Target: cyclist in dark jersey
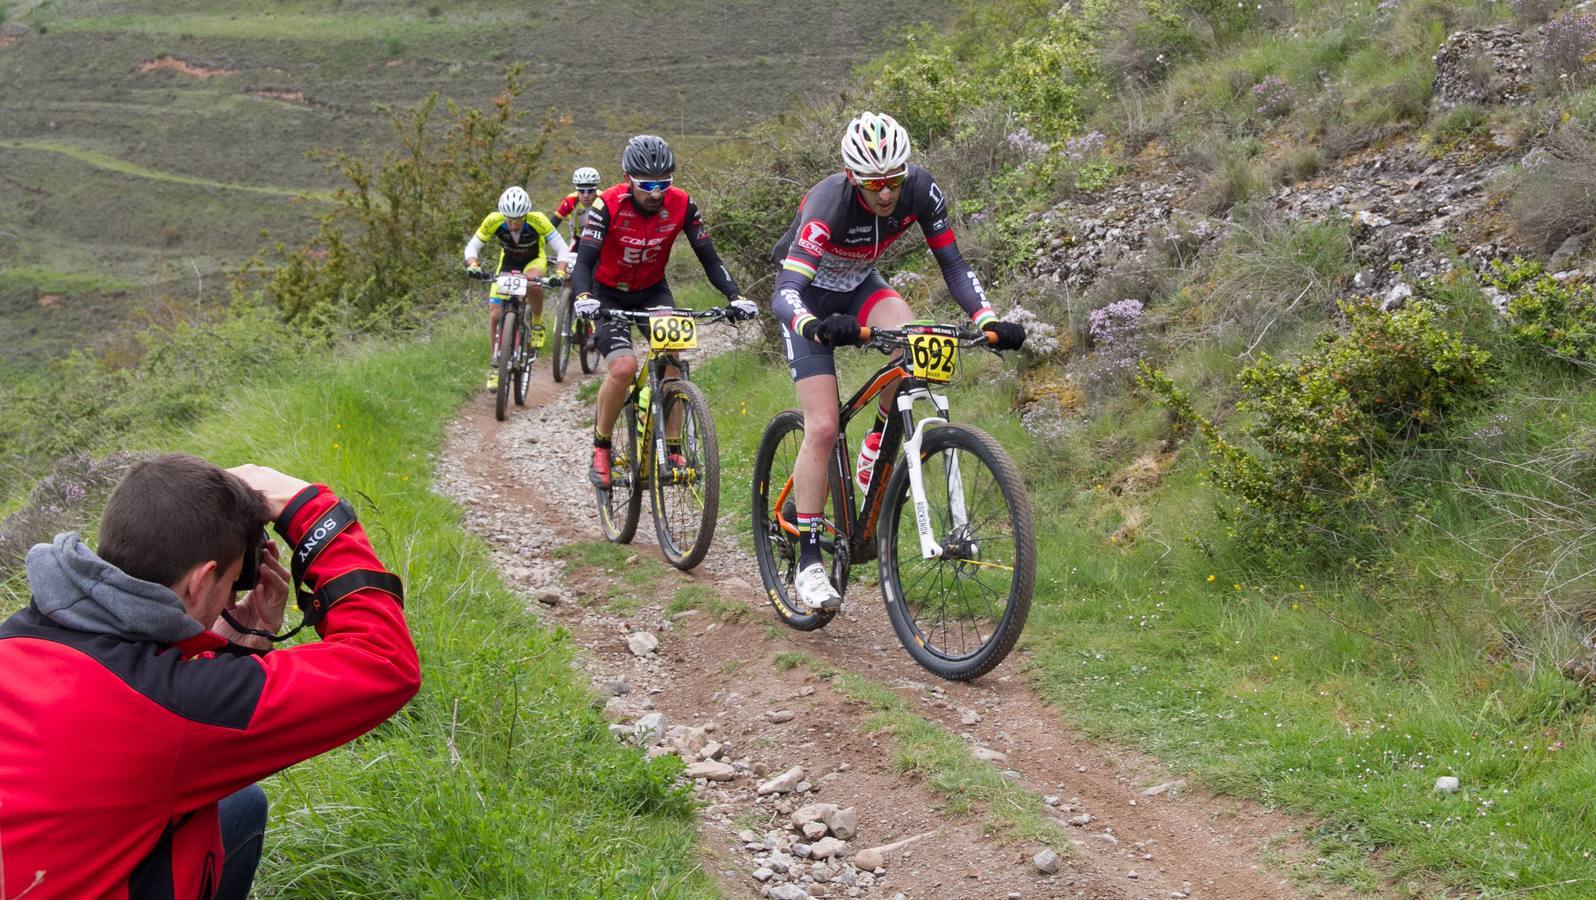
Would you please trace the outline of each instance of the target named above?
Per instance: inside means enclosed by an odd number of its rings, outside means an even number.
[[[685,234],[712,284],[725,295],[739,318],[750,318],[758,312],[754,304],[741,296],[735,281],[718,256],[695,204],[684,190],[673,186],[674,155],[664,140],[651,134],[632,137],[621,158],[627,181],[604,190],[588,212],[572,277],[576,314],[591,315],[602,307],[635,310],[675,304],[664,274],[676,236]],[[601,488],[610,488],[611,431],[639,367],[632,352],[630,327],[607,321],[598,323],[593,339],[606,361],[606,377],[598,392],[594,423],[594,446],[589,480]]]
[[[794,583],[801,602],[814,609],[832,609],[841,603],[821,559],[819,541],[828,460],[839,426],[837,383],[832,348],[858,344],[861,323],[880,328],[898,328],[915,318],[908,305],[875,268],[877,260],[914,225],[919,226],[953,296],[978,327],[994,334],[997,349],[1017,349],[1025,339],[1023,326],[996,320],[978,278],[960,253],[950,223],[947,199],[928,171],[908,163],[910,148],[907,132],[890,116],[865,112],[849,123],[841,144],[844,171],[825,178],[808,191],[792,224],[772,254],[778,270],[773,302],[806,428],[794,471],[794,498],[801,537],[799,571]],[[874,427],[862,442],[857,478],[867,485],[894,389],[883,389]]]

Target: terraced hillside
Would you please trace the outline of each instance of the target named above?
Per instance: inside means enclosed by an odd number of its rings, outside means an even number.
[[[557,0],[533,6],[496,0],[471,4],[346,0],[220,6],[195,0],[44,2],[0,2],[0,296],[0,356],[13,361],[60,353],[99,314],[119,320],[163,292],[215,302],[219,277],[259,248],[262,228],[284,238],[300,234],[334,181],[312,152],[382,146],[392,133],[377,105],[407,106],[434,91],[465,103],[486,104],[502,86],[505,66],[522,63],[534,86],[533,110],[547,109],[566,124],[540,187],[545,198],[576,159],[611,162],[624,135],[645,128],[673,136],[688,153],[735,136],[741,127],[787,107],[799,96],[820,96],[840,88],[854,63],[885,49],[880,27],[858,28],[860,20],[904,26],[944,16],[947,3],[901,0],[786,3],[632,0],[600,4]]]

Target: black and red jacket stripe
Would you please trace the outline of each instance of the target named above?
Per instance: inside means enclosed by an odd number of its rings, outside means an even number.
[[[43,876],[28,898],[210,898],[224,859],[216,810],[218,800],[277,771],[351,741],[381,723],[408,702],[420,688],[419,660],[397,597],[368,587],[336,603],[317,627],[323,640],[256,655],[208,631],[169,647],[64,628],[31,606],[0,625],[0,845],[7,887],[18,892]],[[312,588],[348,571],[383,569],[358,522],[329,542],[304,575]],[[317,494],[294,513],[285,535],[296,547],[306,530],[338,502],[332,492],[317,484]]]

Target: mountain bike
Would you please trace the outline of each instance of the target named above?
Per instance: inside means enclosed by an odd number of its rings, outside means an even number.
[[[1036,556],[1034,524],[1027,490],[1012,459],[995,439],[979,429],[950,422],[948,398],[932,389],[953,380],[961,347],[989,347],[989,334],[959,326],[913,323],[901,329],[860,329],[864,345],[885,353],[904,352],[880,368],[841,408],[838,436],[828,467],[828,500],[820,542],[835,589],[845,594],[851,568],[875,559],[888,615],[899,640],[919,665],[947,680],[969,680],[991,671],[1008,655],[1024,627],[1033,594]],[[793,408],[774,416],[761,437],[753,472],[753,536],[759,570],[770,602],[783,623],[806,632],[830,623],[837,610],[812,610],[798,601],[794,585],[800,552],[792,478],[804,427],[802,412]],[[856,497],[846,428],[855,415],[873,415],[878,395],[898,378],[876,465],[861,504]],[[916,416],[917,404],[930,406],[928,414]]]
[[[649,339],[649,351],[628,393],[612,438],[611,488],[594,488],[601,526],[610,542],[629,543],[636,534],[644,490],[649,493],[657,538],[664,555],[673,566],[686,571],[701,562],[710,545],[719,510],[719,450],[713,418],[701,389],[690,381],[690,365],[680,352],[696,348],[699,324],[737,318],[725,306],[703,310],[663,307],[646,310],[599,309],[595,317],[641,328]]]
[[[594,327],[592,321],[573,315],[574,289],[568,284],[559,297],[558,313],[551,360],[553,377],[556,382],[563,382],[572,351],[577,352],[583,374],[590,374],[597,370],[600,354],[594,339]]]
[[[509,398],[512,392],[516,406],[524,406],[530,383],[532,366],[538,355],[538,348],[531,342],[531,326],[525,311],[525,297],[529,285],[535,284],[547,287],[557,287],[565,283],[559,279],[527,277],[518,271],[506,271],[495,276],[484,272],[467,272],[474,279],[494,282],[493,293],[502,297],[503,308],[495,340],[498,350],[498,384],[495,400],[495,416],[498,421],[506,420]]]

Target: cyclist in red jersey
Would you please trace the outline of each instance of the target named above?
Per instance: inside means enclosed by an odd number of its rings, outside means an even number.
[[[573,191],[563,198],[549,219],[557,229],[568,218],[571,222],[570,253],[562,261],[574,266],[576,251],[579,245],[580,233],[584,219],[597,198],[601,182],[600,173],[593,167],[584,166],[576,169],[572,176]]]
[[[572,278],[577,315],[591,316],[603,307],[634,310],[675,304],[664,274],[676,236],[685,234],[713,286],[723,293],[739,318],[752,318],[758,308],[740,295],[737,284],[716,253],[695,203],[685,191],[672,185],[675,161],[667,142],[654,135],[637,135],[630,140],[620,160],[628,180],[604,190],[588,213]],[[590,479],[597,487],[610,488],[611,431],[638,369],[629,327],[608,321],[597,323],[594,339],[606,362],[606,378],[598,391]]]
[[[876,262],[913,224],[918,224],[953,296],[978,327],[995,335],[997,349],[1017,349],[1025,339],[1023,326],[996,320],[978,278],[958,251],[946,197],[926,169],[908,163],[910,144],[906,131],[890,116],[864,112],[849,123],[840,146],[845,171],[828,176],[808,191],[792,224],[772,255],[779,265],[772,308],[783,327],[784,344],[805,422],[804,438],[794,468],[794,499],[801,542],[795,587],[801,602],[814,609],[835,609],[841,602],[822,561],[819,541],[829,455],[839,428],[838,393],[831,348],[858,343],[861,322],[877,328],[897,328],[916,318],[907,304],[876,270]],[[867,486],[895,387],[883,389],[874,426],[862,442],[856,477]]]

